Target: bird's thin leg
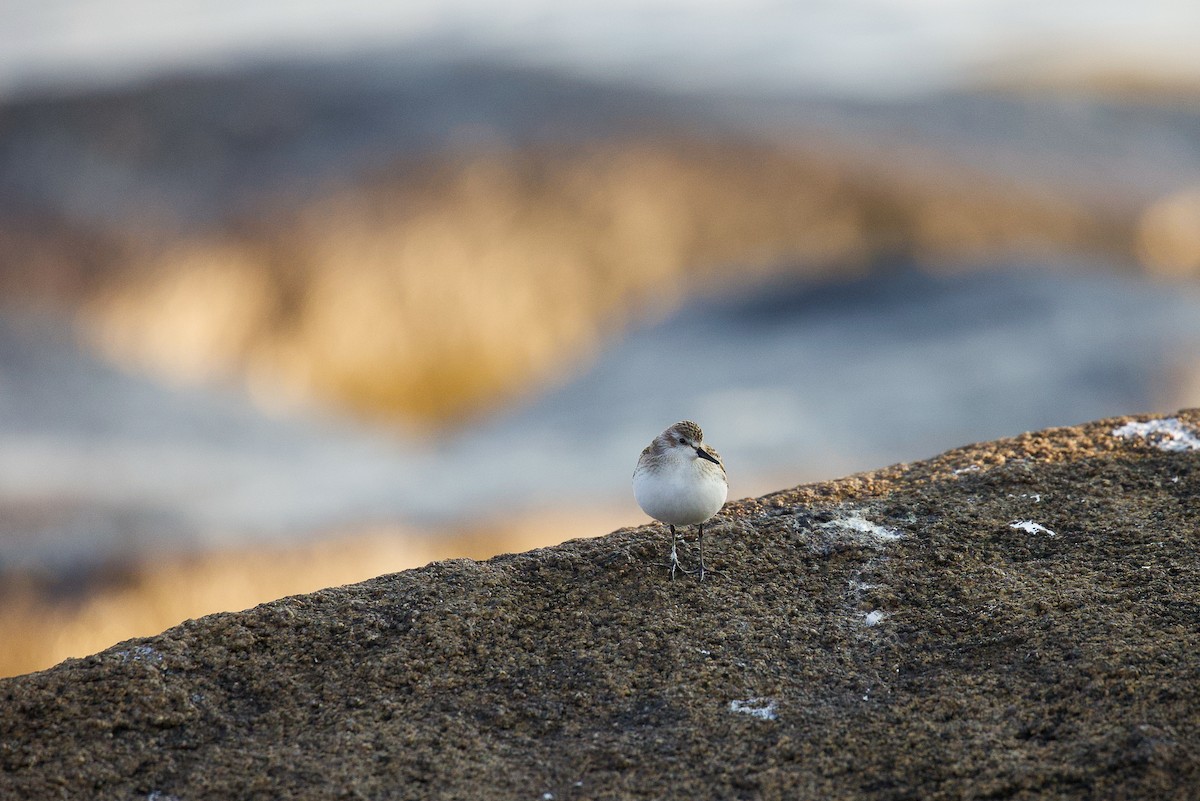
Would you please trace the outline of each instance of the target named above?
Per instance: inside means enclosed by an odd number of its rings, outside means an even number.
[[[671,523],[670,528],[672,538],[670,556],[670,576],[673,581],[677,569],[681,569],[677,552],[677,536],[675,528]]]
[[[703,524],[699,525],[699,551],[700,563],[698,569],[690,572],[698,573],[698,580],[703,580],[706,575],[711,574],[723,575],[722,571],[711,569],[705,566],[703,555]]]
[[[677,545],[680,540],[673,524],[669,524],[672,535],[672,541],[670,555],[670,574],[672,579],[674,579],[676,571],[682,572],[688,574],[693,574],[697,572],[696,570],[690,570],[683,567],[678,557]]]

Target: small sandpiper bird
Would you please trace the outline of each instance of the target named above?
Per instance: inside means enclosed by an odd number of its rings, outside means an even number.
[[[719,511],[727,498],[728,484],[723,462],[715,450],[703,442],[703,433],[696,423],[682,420],[663,431],[642,452],[633,476],[633,487],[636,499],[642,510],[655,519],[668,524],[671,531],[670,572],[673,580],[676,570],[696,573],[702,581],[706,571],[703,556],[703,524]],[[699,567],[694,571],[684,570],[678,559],[676,525],[699,524]]]

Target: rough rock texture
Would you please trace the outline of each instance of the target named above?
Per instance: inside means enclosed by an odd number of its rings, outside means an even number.
[[[1185,798],[1200,785],[1200,439],[1200,410],[1190,410],[1176,424],[1139,429],[1114,419],[965,448],[922,462],[729,504],[710,539],[711,581],[667,580],[665,529],[653,525],[480,563],[458,560],[206,618],[45,671],[0,681],[0,798],[226,799],[237,798],[621,798]]]

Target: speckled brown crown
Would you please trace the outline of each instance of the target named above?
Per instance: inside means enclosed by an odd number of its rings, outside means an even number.
[[[695,423],[689,420],[685,420],[677,423],[670,427],[670,430],[691,440],[697,442],[703,441],[703,433],[700,427]]]

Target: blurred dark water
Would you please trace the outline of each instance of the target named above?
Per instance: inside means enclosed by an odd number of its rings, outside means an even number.
[[[763,478],[796,483],[925,457],[955,446],[1050,426],[1200,401],[1180,378],[1195,374],[1200,332],[1200,287],[1148,283],[1115,270],[1080,264],[1000,262],[975,272],[938,276],[901,263],[865,278],[822,284],[782,281],[693,302],[659,324],[638,331],[611,347],[573,381],[483,429],[477,437],[519,464],[552,460],[558,450],[579,451],[580,485],[621,471],[658,428],[685,416],[700,421],[730,467],[732,493],[768,490]],[[536,496],[549,503],[559,490],[548,488]],[[571,475],[568,470],[547,465],[546,474]],[[515,490],[520,477],[499,479]],[[608,479],[616,495],[624,482]]]
[[[1108,95],[1095,91],[1041,90],[1020,91],[1014,88],[1004,91],[953,91],[889,102],[848,99],[778,97],[728,98],[720,114],[752,128],[786,138],[805,132],[830,136],[843,144],[882,152],[902,163],[934,165],[956,164],[986,174],[1001,175],[1015,182],[1038,186],[1046,193],[1086,198],[1100,206],[1134,208],[1200,181],[1200,100],[1196,96]]]
[[[156,222],[201,225],[357,181],[370,170],[443,152],[514,150],[536,146],[574,147],[583,142],[680,129],[743,135],[774,135],[787,142],[818,134],[828,142],[877,151],[898,162],[954,164],[1041,185],[1049,192],[1099,193],[1099,203],[1142,203],[1200,180],[1200,103],[1184,97],[1139,103],[1087,92],[959,91],[875,101],[810,94],[681,94],[569,77],[549,70],[426,54],[281,63],[206,74],[177,75],[109,89],[9,99],[0,108],[0,208],[56,209],[78,220],[130,224],[143,215]]]
[[[640,130],[659,121],[684,121],[706,116],[696,102],[629,87],[586,82],[544,71],[494,64],[396,57],[274,64],[224,73],[172,76],[105,90],[13,99],[0,108],[0,205],[54,209],[86,223],[131,225],[143,215],[161,225],[205,226],[251,211],[293,202],[361,179],[364,174],[399,161],[415,163],[434,153],[502,150],[554,144],[572,145]]]

